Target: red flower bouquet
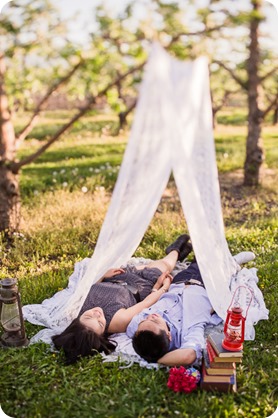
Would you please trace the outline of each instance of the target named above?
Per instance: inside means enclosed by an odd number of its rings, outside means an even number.
[[[169,372],[169,376],[167,384],[167,387],[171,389],[175,392],[180,392],[189,393],[196,389],[197,385],[200,380],[200,372],[192,367],[187,369],[182,366],[178,368],[176,367],[171,368]]]

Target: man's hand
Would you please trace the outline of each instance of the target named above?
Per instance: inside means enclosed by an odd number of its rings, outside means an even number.
[[[125,273],[125,270],[120,268],[112,268],[108,270],[103,277],[106,278],[111,278],[120,274]]]

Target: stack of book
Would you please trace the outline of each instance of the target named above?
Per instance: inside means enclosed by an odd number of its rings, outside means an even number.
[[[225,335],[215,332],[208,335],[204,352],[202,368],[202,374],[201,389],[209,391],[214,390],[224,392],[236,392],[237,389],[236,384],[236,364],[241,363],[243,354],[242,351],[228,351],[222,347],[222,341]]]

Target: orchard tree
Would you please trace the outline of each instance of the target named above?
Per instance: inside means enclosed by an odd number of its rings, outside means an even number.
[[[140,71],[143,64],[139,64],[137,67],[125,66],[124,71],[120,73],[110,73],[105,70],[106,65],[111,65],[108,54],[98,50],[98,45],[92,47],[87,58],[83,59],[80,52],[66,38],[67,33],[60,21],[58,13],[48,0],[26,0],[18,3],[13,1],[5,13],[0,14],[1,24],[0,40],[1,44],[0,55],[0,230],[8,234],[18,230],[20,221],[20,201],[19,178],[20,170],[25,166],[33,162],[67,131],[79,119],[92,108],[100,97],[107,96],[110,91],[125,78],[129,77],[133,72]],[[70,82],[73,93],[73,85],[80,85],[86,93],[86,99],[84,105],[78,108],[74,116],[61,127],[36,150],[23,158],[18,159],[18,150],[21,144],[31,132],[38,117],[50,96],[63,85]],[[16,134],[13,122],[14,106],[28,108],[31,115],[29,121]],[[32,98],[37,91],[44,92],[38,104],[32,103]],[[78,77],[77,81],[73,82],[73,77]]]
[[[58,87],[69,79],[81,64],[80,60],[65,73],[65,69],[59,72],[54,64],[58,59],[61,64],[61,50],[65,53],[67,46],[63,40],[64,28],[59,19],[55,10],[48,1],[34,0],[33,1],[13,2],[0,15],[1,24],[0,35],[0,231],[12,232],[18,229],[20,217],[19,171],[26,162],[18,160],[17,156],[18,148],[32,129],[39,114],[47,100]],[[45,89],[46,91],[40,102],[35,108],[27,124],[16,134],[12,118],[15,107],[32,107],[32,97],[35,89],[40,90],[44,83],[49,83],[49,79],[52,85]],[[57,42],[58,36],[62,42],[63,47],[58,48]],[[33,60],[37,65],[29,63]]]
[[[277,70],[277,57],[269,56],[270,52],[266,48],[262,48],[263,36],[261,28],[265,18],[263,14],[263,0],[250,0],[248,8],[248,3],[230,2],[219,0],[209,0],[207,7],[197,9],[197,1],[195,7],[195,17],[191,19],[195,24],[199,23],[201,29],[193,31],[187,26],[185,32],[180,26],[175,24],[175,28],[165,32],[170,40],[168,49],[181,58],[194,58],[201,54],[207,55],[213,64],[217,64],[226,71],[234,83],[226,81],[219,89],[219,71],[211,71],[213,108],[214,116],[225,102],[229,96],[237,92],[243,92],[247,97],[248,118],[247,122],[248,128],[248,133],[246,141],[246,155],[244,167],[244,185],[251,186],[258,186],[260,179],[260,170],[264,157],[261,133],[263,120],[273,110],[275,119],[275,110],[277,106],[277,80],[275,81]],[[162,4],[162,8],[169,9],[170,5],[162,3],[158,0],[153,1],[158,4]],[[172,16],[168,14],[166,21],[171,22]],[[189,56],[184,51],[190,51]]]
[[[253,7],[250,18],[250,33],[249,56],[247,63],[248,82],[247,86],[248,98],[248,133],[246,145],[246,157],[244,167],[244,184],[248,186],[257,186],[259,183],[259,172],[263,159],[263,150],[261,134],[262,122],[266,116],[275,105],[277,101],[277,97],[264,109],[260,107],[260,88],[264,80],[277,71],[277,66],[271,69],[267,74],[259,75],[260,59],[259,34],[259,25],[263,18],[262,11],[261,13],[262,0],[252,0],[252,5]]]
[[[264,158],[264,154],[263,143],[261,135],[262,129],[262,124],[267,115],[277,106],[277,90],[267,88],[267,82],[273,79],[275,72],[277,72],[277,59],[270,63],[264,56],[267,52],[261,48],[260,43],[261,37],[260,26],[265,19],[262,9],[262,0],[251,0],[251,11],[243,11],[230,15],[231,22],[238,27],[242,27],[248,28],[248,41],[244,41],[247,46],[247,58],[240,63],[236,68],[226,61],[218,61],[219,65],[226,70],[236,83],[246,92],[248,108],[248,132],[246,142],[246,154],[244,166],[244,185],[249,186],[257,186],[260,182],[260,171]],[[268,96],[268,100],[262,100]]]

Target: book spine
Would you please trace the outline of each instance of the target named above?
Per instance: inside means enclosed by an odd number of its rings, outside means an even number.
[[[208,340],[207,339],[207,343],[206,346],[210,362],[211,363],[213,362],[216,356],[216,354],[214,350],[213,349],[213,348]]]
[[[231,371],[235,369],[235,367],[236,367],[234,362],[212,362],[211,364],[210,362],[210,367],[213,368],[222,369],[226,369]]]
[[[232,385],[228,383],[210,382],[201,382],[200,387],[202,390],[209,391],[215,391],[227,393],[232,392],[236,392],[236,385]]]
[[[208,369],[210,368],[210,362],[208,353],[206,349],[204,349],[203,352],[203,356],[205,368]]]
[[[206,349],[208,354],[210,366],[212,368],[224,368],[231,369],[231,370],[235,368],[235,364],[236,358],[231,359],[229,360],[228,358],[222,359],[216,355],[216,354],[211,345],[209,341],[207,341],[206,345]]]
[[[215,352],[218,357],[220,353],[220,352],[215,342],[210,334],[208,335],[208,339]]]

